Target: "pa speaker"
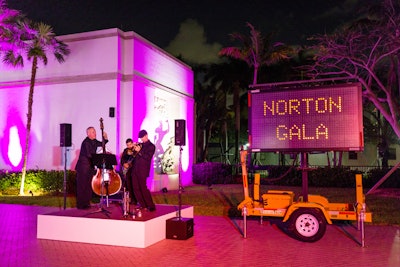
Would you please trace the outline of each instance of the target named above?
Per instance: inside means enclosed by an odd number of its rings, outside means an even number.
[[[113,118],[114,116],[115,118],[115,108],[114,107],[110,107],[109,110],[109,117]]]
[[[64,124],[60,124],[60,146],[63,147],[69,147],[72,145],[71,138],[71,130],[72,126],[71,124],[63,123]]]
[[[194,230],[193,226],[194,228],[193,218],[183,218],[176,217],[166,220],[166,238],[168,239],[185,240],[193,236]]]
[[[175,120],[175,145],[178,146],[185,146],[185,120]]]

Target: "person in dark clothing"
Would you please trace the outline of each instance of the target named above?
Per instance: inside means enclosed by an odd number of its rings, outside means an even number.
[[[386,140],[382,140],[382,142],[378,144],[378,148],[379,156],[381,159],[382,164],[382,168],[384,168],[384,169],[389,167],[388,163],[389,157],[390,156],[388,142],[387,144]]]
[[[92,162],[92,155],[96,153],[98,147],[102,147],[102,142],[97,140],[96,139],[96,130],[92,127],[88,127],[86,131],[87,136],[82,142],[78,161],[75,168],[76,172],[77,194],[77,209],[86,209],[90,208],[90,201],[92,197],[92,191],[91,182],[93,177],[96,173],[94,166]],[[108,141],[107,134],[103,131],[103,137],[106,143]]]
[[[134,149],[137,153],[134,163],[132,167],[132,183],[135,196],[137,200],[141,207],[146,209],[153,212],[156,208],[149,190],[147,187],[147,177],[149,176],[151,164],[152,159],[155,152],[155,145],[148,139],[148,135],[146,130],[141,130],[138,137],[141,139],[141,145],[134,146]]]
[[[130,198],[130,204],[136,205],[137,201],[134,194],[132,184],[132,178],[131,180],[132,172],[132,166],[137,152],[134,149],[134,144],[132,139],[128,138],[126,141],[126,147],[123,152],[121,156],[120,163],[121,168],[120,170],[121,176],[123,179],[125,188],[128,190]]]

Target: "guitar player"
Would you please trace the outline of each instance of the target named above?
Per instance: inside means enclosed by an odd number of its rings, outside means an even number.
[[[126,141],[126,147],[123,152],[121,156],[120,163],[121,169],[121,175],[124,181],[124,184],[126,188],[129,192],[130,200],[131,198],[130,204],[135,205],[137,204],[136,197],[135,199],[131,178],[130,180],[131,175],[132,165],[135,158],[134,144],[132,139],[128,138]]]

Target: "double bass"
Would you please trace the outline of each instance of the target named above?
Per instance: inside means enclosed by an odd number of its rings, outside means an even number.
[[[104,164],[103,168],[98,168],[97,173],[93,176],[91,184],[93,192],[100,196],[106,196],[113,195],[117,193],[121,190],[122,180],[118,173],[116,173],[113,167],[108,168]],[[107,154],[106,151],[105,146],[104,131],[103,118],[100,118],[100,126],[102,137],[102,151],[105,159]],[[102,184],[104,180],[104,185]]]

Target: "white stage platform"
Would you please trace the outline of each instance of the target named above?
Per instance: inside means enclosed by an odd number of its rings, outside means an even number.
[[[68,209],[62,211],[46,214],[42,214],[38,215],[37,233],[37,239],[46,239],[62,241],[79,242],[97,244],[144,248],[149,246],[166,238],[166,220],[178,216],[178,206],[170,205],[156,205],[156,211],[152,212],[143,212],[142,218],[123,217],[122,209],[120,204],[110,204],[108,208],[104,208],[111,213],[108,213],[99,211],[96,207],[88,210]],[[181,209],[181,218],[193,218],[193,206],[183,205]]]

